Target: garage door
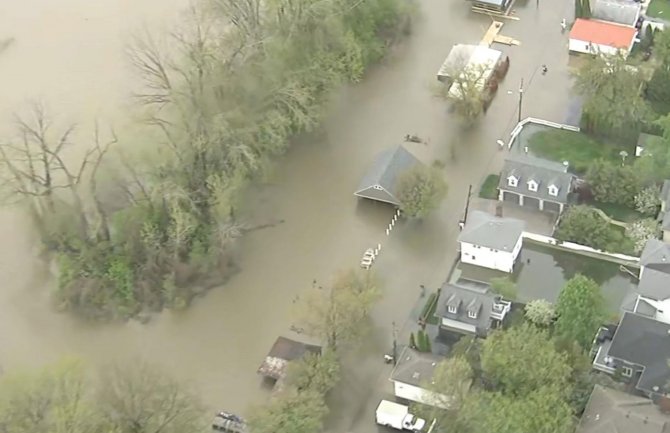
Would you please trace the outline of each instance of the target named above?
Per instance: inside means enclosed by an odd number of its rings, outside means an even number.
[[[560,204],[558,203],[545,201],[544,204],[544,210],[550,212],[556,213],[556,214],[560,213]]]
[[[511,192],[504,191],[506,192],[503,192],[503,201],[518,204],[519,200],[519,195]]]
[[[526,196],[525,198],[524,196],[524,207],[530,208],[533,209],[539,209],[540,200],[539,199]]]

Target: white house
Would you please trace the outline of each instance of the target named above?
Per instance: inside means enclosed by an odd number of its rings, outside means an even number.
[[[450,397],[442,394],[436,393],[425,388],[431,382],[435,368],[439,362],[446,358],[430,353],[422,353],[407,347],[402,352],[391,374],[390,380],[394,383],[394,395],[398,398],[445,409],[449,409],[450,403]],[[469,383],[463,385],[469,387]]]
[[[637,34],[637,30],[635,27],[592,19],[580,19],[575,20],[569,36],[569,51],[578,53],[582,53],[596,55],[601,54],[612,55],[621,52],[626,56],[631,52]]]
[[[522,245],[522,236],[525,226],[525,222],[518,219],[497,217],[481,211],[473,211],[468,214],[467,220],[458,238],[460,244],[461,262],[510,273],[513,272],[515,262],[520,252]]]
[[[622,306],[622,310],[632,312],[649,317],[662,322],[670,324],[670,245],[658,239],[650,239],[645,245],[640,258],[640,269],[638,286],[634,293],[626,298]]]

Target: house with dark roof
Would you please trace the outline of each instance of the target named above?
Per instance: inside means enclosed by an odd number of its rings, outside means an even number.
[[[670,380],[670,367],[668,363],[670,356],[670,324],[643,315],[630,312],[625,312],[618,326],[614,329],[602,328],[599,332],[594,342],[594,368],[609,374],[617,375],[640,391],[651,397],[663,395],[670,391],[668,387]]]
[[[441,289],[435,314],[439,319],[439,332],[441,336],[448,338],[454,334],[467,335],[472,335],[480,337],[486,337],[491,329],[499,327],[505,319],[511,308],[511,302],[503,299],[501,295],[492,292],[489,284],[466,279],[460,279],[453,283],[446,282]]]
[[[389,203],[395,206],[400,206],[400,202],[396,194],[397,182],[401,174],[422,163],[402,145],[398,145],[377,155],[368,171],[363,178],[354,194],[356,196],[368,199]]]
[[[541,210],[561,213],[568,201],[573,188],[574,175],[568,172],[568,162],[563,164],[534,157],[525,154],[508,157],[501,172],[498,188],[500,201],[512,202],[519,205]]]
[[[664,322],[670,323],[670,245],[657,239],[649,239],[645,245],[640,258],[640,268],[638,285],[631,294],[624,299],[621,310],[637,313]]]
[[[642,7],[641,3],[629,0],[595,0],[591,5],[592,12],[591,17],[598,20],[635,27],[640,16]]]
[[[620,53],[627,57],[631,51],[638,31],[635,27],[594,19],[589,19],[577,18],[574,23],[569,34],[569,52],[580,53],[595,55],[615,55]]]
[[[405,347],[398,359],[396,364],[391,373],[390,380],[394,385],[394,394],[397,398],[446,409],[450,407],[450,396],[437,393],[426,388],[432,379],[434,371],[438,363],[446,358],[430,353],[422,353],[408,347]]]
[[[593,390],[575,433],[670,433],[670,416],[662,411],[660,406],[651,400],[602,386],[596,385]]]
[[[512,218],[505,218],[492,215],[482,211],[475,210],[469,213],[458,239],[460,245],[461,257],[461,262],[510,273],[513,272],[515,262],[521,250],[525,225],[524,221]]]
[[[285,375],[289,362],[300,359],[308,353],[321,354],[321,347],[317,345],[309,344],[287,338],[280,335],[276,340],[260,367],[258,368],[257,373],[265,377],[280,381]]]

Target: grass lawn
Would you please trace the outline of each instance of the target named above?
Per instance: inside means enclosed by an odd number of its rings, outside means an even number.
[[[601,143],[582,133],[558,129],[556,130],[543,131],[533,134],[529,140],[529,146],[532,153],[536,156],[559,162],[568,161],[572,171],[578,174],[584,174],[587,170],[592,161],[601,158],[610,160],[620,162],[619,147]]]
[[[628,223],[637,220],[644,218],[642,214],[633,209],[621,205],[615,204],[595,202],[596,201],[589,203],[592,206],[602,210],[606,215],[615,220]]]
[[[479,193],[479,198],[492,199],[497,199],[498,195],[497,186],[498,185],[500,176],[496,174],[489,174],[481,186]]]
[[[670,0],[651,0],[646,14],[651,17],[662,18],[670,19]]]

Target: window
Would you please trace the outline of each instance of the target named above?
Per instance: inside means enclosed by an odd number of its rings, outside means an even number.
[[[512,187],[516,187],[518,184],[518,179],[514,176],[509,176],[508,179],[508,185]]]
[[[477,312],[475,311],[468,311],[468,317],[474,319],[478,318],[477,317]]]
[[[633,373],[633,369],[629,367],[624,367],[626,366],[622,367],[622,376],[627,377],[632,377]]]
[[[555,185],[551,185],[548,187],[548,191],[549,195],[553,196],[557,196],[558,194],[558,189]]]
[[[536,181],[532,180],[529,180],[527,184],[529,190],[535,192],[537,192],[538,188],[538,184]]]
[[[448,311],[449,313],[456,314],[457,312],[457,308],[458,307],[452,305],[448,306]]]

